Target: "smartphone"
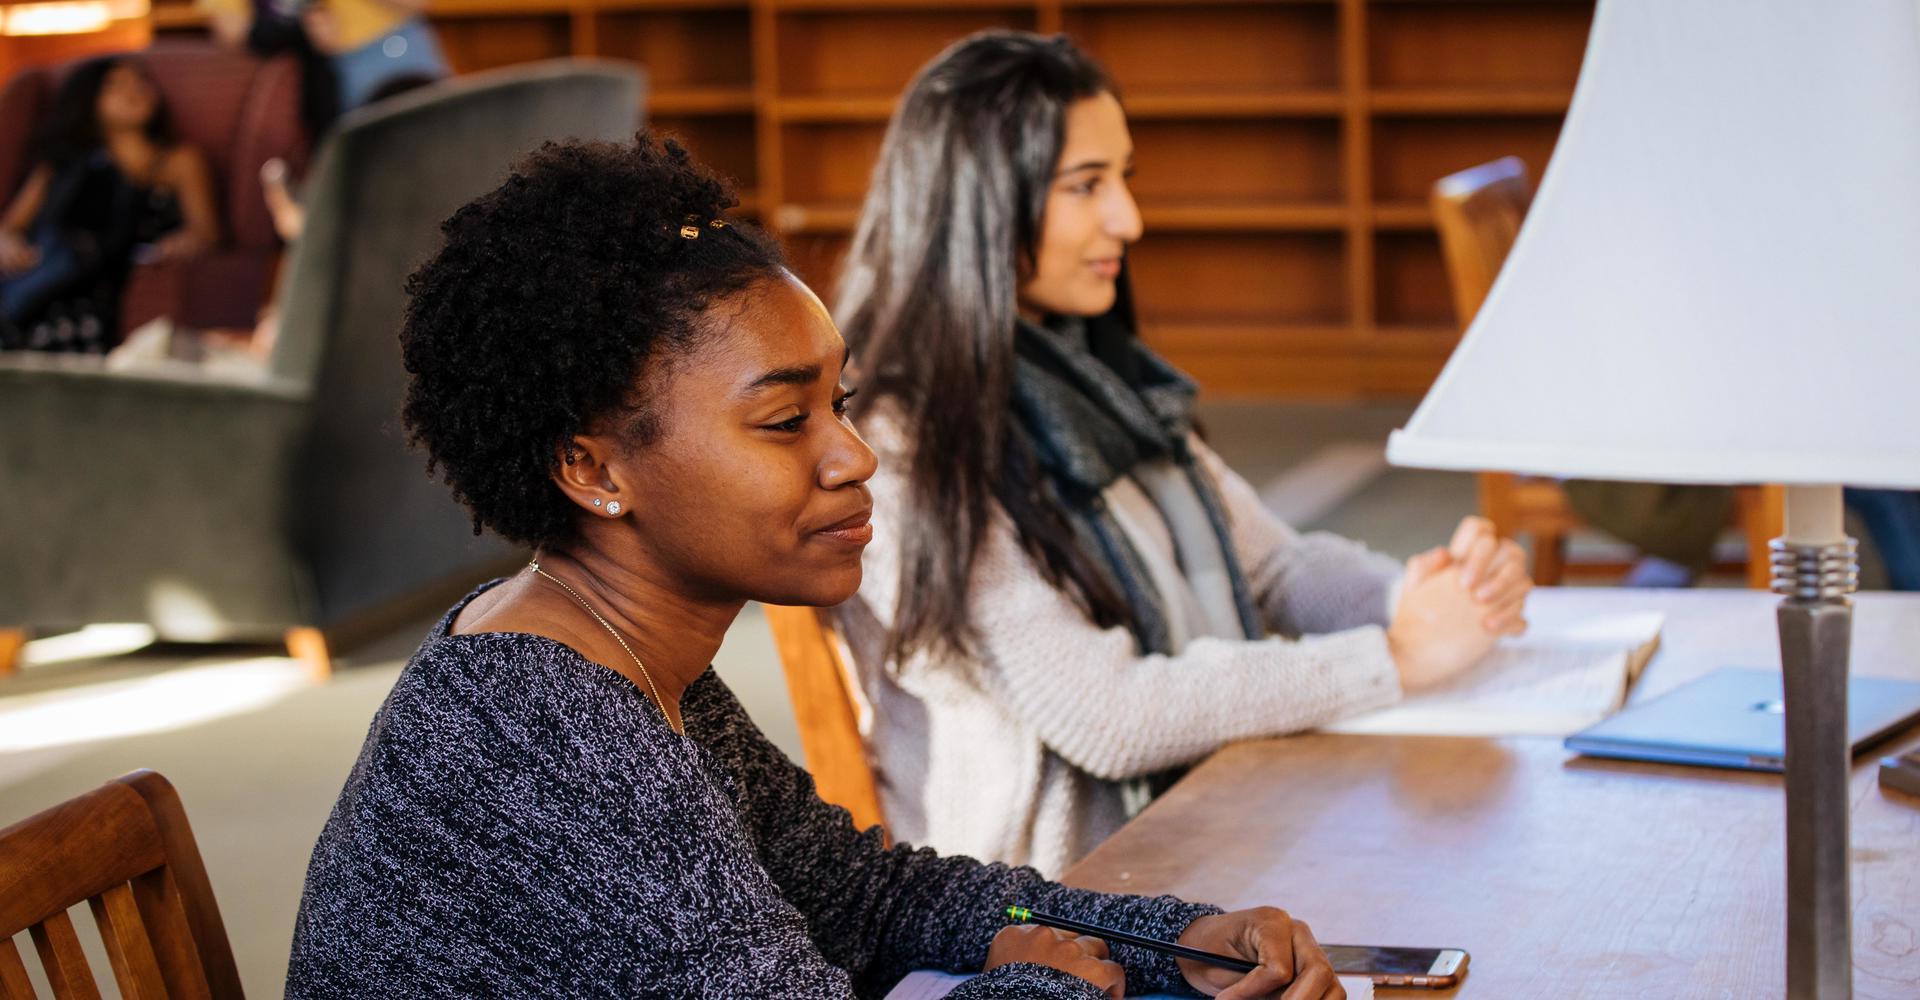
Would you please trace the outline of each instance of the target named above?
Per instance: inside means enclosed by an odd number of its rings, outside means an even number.
[[[1454,948],[1380,947],[1379,946],[1321,945],[1338,974],[1353,976],[1366,975],[1378,986],[1411,987],[1446,989],[1458,984],[1468,962],[1468,952]]]

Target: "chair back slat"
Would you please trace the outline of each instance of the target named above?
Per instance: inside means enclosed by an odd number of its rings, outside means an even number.
[[[165,1000],[168,993],[131,884],[121,882],[89,900],[107,950],[115,979],[125,1000]]]
[[[199,853],[176,793],[163,777],[151,771],[139,771],[0,830],[0,945],[0,998],[33,996],[21,958],[9,939],[21,929],[30,929],[47,979],[56,999],[100,997],[67,908],[87,900],[103,940],[121,996],[131,999],[236,1000],[242,996],[237,970]]]
[[[67,913],[62,909],[33,925],[31,931],[55,1000],[100,1000],[100,995],[73,924]]]
[[[177,1000],[208,1000],[212,994],[174,872],[177,865],[170,865],[134,879],[130,885],[166,986],[166,995]]]
[[[1506,157],[1447,176],[1434,184],[1430,200],[1452,288],[1454,301],[1462,331],[1471,322],[1489,292],[1518,235],[1532,198],[1525,163],[1515,157]]]
[[[11,937],[0,938],[0,1000],[35,1000],[35,993],[21,956]]]
[[[849,810],[857,827],[885,826],[875,779],[859,729],[849,665],[842,658],[836,634],[821,611],[815,607],[767,606],[763,607],[785,672],[806,763],[821,799]]]

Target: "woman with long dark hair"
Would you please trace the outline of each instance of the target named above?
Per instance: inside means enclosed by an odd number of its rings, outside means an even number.
[[[52,116],[39,142],[36,164],[0,221],[0,347],[101,353],[117,342],[120,296],[134,262],[185,259],[211,246],[219,237],[208,167],[200,151],[177,138],[168,109],[147,70],[133,57],[109,56],[76,67],[58,92]]]
[[[949,994],[955,999],[1091,1000],[1159,990],[1330,1000],[1343,994],[1306,926],[1269,907],[1225,913],[1207,905],[1064,888],[1031,871],[895,845],[817,797],[810,777],[767,740],[708,664],[746,600],[820,606],[845,601],[860,584],[875,458],[845,418],[845,345],[820,301],[785,269],[779,249],[757,231],[724,219],[733,197],[678,147],[642,136],[638,145],[549,144],[445,224],[445,245],[413,275],[399,349],[410,379],[402,414],[411,436],[481,527],[533,549],[530,565],[464,598],[428,633],[383,704],[311,857],[289,965],[287,997],[626,997],[825,1000],[881,997],[913,967],[982,973]],[[1260,962],[1245,976],[1093,938],[1007,924],[1005,908],[1016,903]]]
[[[1401,565],[1333,535],[1300,535],[1276,520],[1190,429],[1194,386],[1138,339],[1123,273],[1127,249],[1143,232],[1128,185],[1133,148],[1114,83],[1067,39],[995,30],[957,43],[919,73],[894,114],[847,261],[834,315],[854,351],[862,397],[855,417],[884,460],[874,483],[878,527],[860,596],[839,612],[870,701],[883,808],[895,837],[1058,872],[1114,830],[1173,773],[1231,740],[1293,732],[1387,703],[1466,668],[1503,633],[1519,630],[1528,581],[1519,550],[1473,517],[1450,543]]]

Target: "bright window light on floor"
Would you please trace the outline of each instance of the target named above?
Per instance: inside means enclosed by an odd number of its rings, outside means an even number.
[[[41,665],[115,656],[133,652],[152,644],[157,639],[154,630],[149,625],[134,623],[89,625],[77,631],[34,640],[25,645],[22,656],[26,665]]]
[[[0,753],[26,751],[129,736],[170,731],[260,708],[316,683],[301,664],[285,657],[265,657],[168,671],[152,677],[25,696],[0,703]]]

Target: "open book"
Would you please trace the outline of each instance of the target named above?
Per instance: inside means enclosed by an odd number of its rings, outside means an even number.
[[[910,973],[887,994],[885,1000],[939,1000],[972,976],[928,970],[919,970]],[[1349,1000],[1370,1000],[1374,996],[1372,981],[1366,976],[1340,976],[1339,981],[1346,991]],[[1131,1000],[1171,1000],[1170,994],[1148,994]]]
[[[1623,708],[1630,689],[1658,647],[1662,615],[1656,612],[1603,615],[1558,613],[1549,606],[1529,609],[1531,620],[1527,635],[1502,640],[1482,662],[1445,684],[1410,697],[1397,704],[1322,727],[1324,733],[1566,737]]]

